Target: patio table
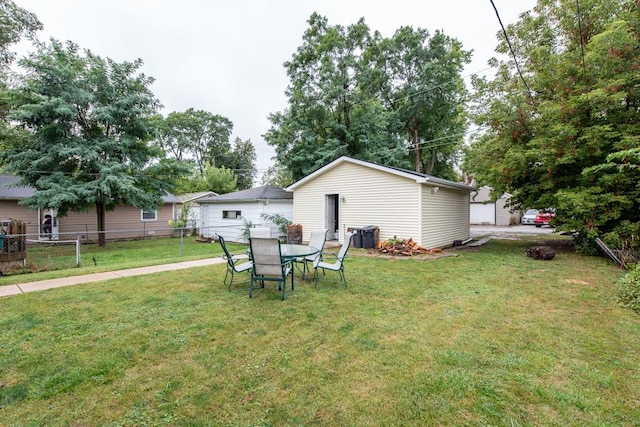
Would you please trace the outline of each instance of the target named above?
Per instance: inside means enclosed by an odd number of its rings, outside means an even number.
[[[281,254],[283,261],[292,261],[298,258],[316,254],[320,251],[316,248],[311,246],[299,244],[281,244]]]

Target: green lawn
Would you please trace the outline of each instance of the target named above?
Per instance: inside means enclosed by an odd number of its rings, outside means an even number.
[[[224,253],[218,243],[208,243],[199,242],[196,237],[190,236],[183,239],[177,238],[159,238],[140,240],[113,242],[108,242],[103,248],[94,244],[81,244],[81,267],[70,268],[76,263],[75,246],[64,246],[40,247],[29,250],[27,259],[29,264],[43,265],[52,264],[53,270],[24,274],[15,274],[9,271],[4,277],[0,277],[0,286],[42,280],[130,268],[200,259],[220,256]],[[246,250],[246,245],[229,244],[231,250],[238,252]]]
[[[19,295],[0,299],[0,424],[11,426],[84,426],[229,425],[238,426],[325,425],[329,426],[428,425],[571,425],[640,425],[640,317],[613,302],[614,281],[624,273],[600,258],[581,257],[562,245],[553,261],[534,261],[523,254],[529,243],[521,241],[493,241],[481,248],[455,251],[459,256],[427,261],[366,257],[363,250],[353,251],[346,264],[348,288],[323,282],[318,288],[302,282],[285,302],[272,286],[250,300],[244,292],[228,292],[222,283],[225,266],[221,265],[116,280]]]

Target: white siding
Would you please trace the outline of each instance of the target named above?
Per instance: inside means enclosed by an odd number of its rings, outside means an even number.
[[[266,224],[264,219],[260,216],[264,213],[271,214],[279,214],[291,220],[293,219],[293,206],[291,202],[279,201],[270,201],[266,203],[262,201],[249,201],[247,202],[211,203],[202,203],[201,209],[202,219],[202,229],[201,234],[205,237],[212,238],[216,234],[222,235],[226,240],[234,242],[244,242],[242,238],[242,234],[244,226],[242,219],[227,219],[223,218],[223,211],[234,210],[241,211],[242,217],[253,224],[253,226],[269,226],[272,230],[272,236],[277,238],[278,234],[277,226],[270,224]]]
[[[302,185],[294,190],[294,222],[303,225],[303,240],[308,241],[311,229],[325,227],[325,203],[326,195],[339,194],[339,217],[340,241],[343,240],[344,232],[350,227],[360,227],[372,225],[379,227],[381,241],[395,237],[419,239],[419,213],[420,185],[413,180],[352,163],[343,163]]]
[[[448,247],[452,245],[455,240],[465,240],[469,238],[469,192],[464,190],[456,190],[440,187],[438,192],[432,193],[430,186],[424,185],[422,189],[422,235],[420,244],[428,248]]]

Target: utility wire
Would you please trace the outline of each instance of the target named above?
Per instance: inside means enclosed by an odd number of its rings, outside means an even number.
[[[504,36],[507,44],[512,55],[513,56],[516,68],[524,84],[528,91],[530,98],[533,98],[531,90],[527,82],[522,73],[519,65],[517,59],[517,57],[509,39],[508,35],[500,17],[499,13],[495,5],[493,0],[490,0],[499,22]]]

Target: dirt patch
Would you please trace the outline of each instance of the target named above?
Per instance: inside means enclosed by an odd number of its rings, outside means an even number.
[[[564,282],[572,284],[589,285],[590,285],[590,283],[586,281],[575,279],[564,279]]]
[[[455,253],[446,251],[446,250],[436,254],[426,253],[428,254],[421,254],[410,256],[390,255],[386,254],[382,254],[373,249],[371,249],[364,251],[354,251],[352,255],[377,258],[388,259],[424,260],[435,260],[448,257],[457,257],[460,255]]]

